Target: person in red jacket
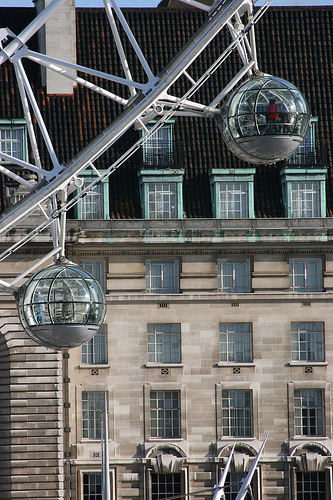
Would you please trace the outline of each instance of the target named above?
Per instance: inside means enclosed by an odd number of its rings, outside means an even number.
[[[274,99],[270,99],[269,102],[269,104],[267,108],[267,121],[271,122],[275,122],[277,121],[279,117],[278,112],[279,114],[279,109]]]

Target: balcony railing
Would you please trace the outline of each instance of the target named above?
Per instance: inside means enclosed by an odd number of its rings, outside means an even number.
[[[174,144],[160,142],[155,146],[146,146],[142,149],[141,153],[141,157],[139,163],[140,167],[147,168],[175,168],[183,166],[183,162],[184,154],[183,148]]]

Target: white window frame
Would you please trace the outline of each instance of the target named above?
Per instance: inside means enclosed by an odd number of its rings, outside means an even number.
[[[108,352],[107,347],[107,330],[106,325],[101,325],[99,331],[89,340],[82,345],[81,350],[81,361],[83,365],[106,365],[107,363]],[[97,341],[101,338],[101,342]],[[104,361],[100,361],[104,357]],[[88,359],[91,358],[91,361]]]
[[[148,350],[147,355],[147,365],[152,364],[159,364],[168,365],[181,363],[181,325],[178,323],[149,323],[147,326],[147,346]]]
[[[163,383],[157,382],[151,382],[143,385],[144,404],[144,441],[154,443],[163,443],[167,442],[178,443],[183,443],[187,439],[186,416],[186,407],[187,389],[186,385],[176,382]],[[150,400],[151,391],[177,392],[179,393],[180,411],[180,437],[153,437],[151,429],[151,398]]]
[[[218,267],[218,291],[226,293],[251,293],[251,263],[250,259],[218,259],[217,263]],[[223,281],[227,279],[231,280],[232,285],[228,285]],[[231,272],[227,272],[226,266],[231,266]],[[243,277],[240,277],[240,269],[243,273]],[[241,285],[237,284],[240,279],[243,284]]]
[[[212,169],[210,173],[210,183],[212,202],[213,217],[221,219],[255,218],[254,209],[254,176],[256,171],[253,167],[248,169]]]
[[[290,289],[291,292],[305,293],[318,292],[323,292],[323,262],[322,258],[311,258],[303,257],[301,258],[290,258],[289,261]],[[295,265],[303,265],[303,272],[296,272]],[[310,281],[312,276],[315,276],[315,283],[313,286]],[[304,281],[302,286],[296,283],[300,279]],[[315,269],[315,273],[310,272],[311,268],[312,265]]]
[[[106,264],[104,260],[98,259],[80,259],[79,262],[79,266],[94,276],[98,281],[101,287],[104,292],[106,291]]]
[[[222,393],[221,397],[222,403],[222,436],[232,438],[242,438],[246,439],[253,438],[254,434],[253,427],[253,393],[251,389],[236,389],[222,388]],[[241,399],[250,401],[250,405],[236,406],[227,405],[228,401],[230,402],[235,396]],[[237,420],[241,419],[242,424],[232,424]],[[244,432],[240,432],[241,428],[244,428]],[[251,423],[248,423],[249,419]]]
[[[293,181],[291,184],[291,218],[312,218],[320,216],[320,181],[304,182],[297,182]]]
[[[233,363],[237,364],[252,363],[253,361],[252,346],[252,323],[219,323],[220,364],[227,363]]]
[[[324,322],[306,322],[291,322],[291,358],[292,362],[301,362],[312,363],[323,362],[325,361],[324,326]]]
[[[176,259],[163,259],[159,260],[146,260],[146,293],[153,294],[175,294],[179,293],[179,261]],[[163,286],[164,278],[166,271],[169,267],[170,269],[167,278],[171,277],[173,283],[171,287]],[[154,266],[160,266],[161,270],[159,277],[157,274],[153,276],[152,273]],[[155,287],[152,282],[153,278],[157,278],[160,277],[160,287]]]
[[[0,150],[20,160],[24,161],[28,161],[28,150],[27,131],[27,127],[25,119],[0,119]],[[2,138],[1,131],[22,131],[22,139],[18,140],[10,137],[6,138]],[[12,145],[18,142],[22,145],[22,154],[19,155],[15,154],[15,151]],[[10,143],[10,150],[4,151],[2,148],[2,142]],[[15,164],[15,161],[6,160],[0,158],[1,163],[8,165],[9,164]]]
[[[150,438],[158,440],[166,440],[181,439],[181,394],[179,390],[157,390],[151,389],[149,394],[150,404]],[[177,407],[173,406],[173,402],[176,401],[175,395],[178,403]],[[176,420],[179,425],[174,425]],[[171,405],[166,404],[171,401]],[[156,425],[152,424],[156,421]],[[156,401],[156,406],[154,402],[154,401]]]
[[[162,167],[173,163],[172,159],[173,151],[173,125],[174,121],[171,123],[166,123],[152,134],[143,144],[143,163],[152,167],[152,165]],[[152,121],[148,127],[148,131],[156,122]]]
[[[294,426],[295,436],[306,437],[325,437],[325,391],[321,388],[294,388],[294,392],[293,396],[294,402]],[[314,393],[314,399],[321,401],[321,405],[315,404],[312,406],[307,405],[305,400],[310,398],[310,392]],[[304,432],[305,427],[309,430],[315,427],[315,433],[308,432]],[[310,424],[313,419],[315,420],[315,424]],[[298,400],[300,400],[300,404],[298,406]]]
[[[82,414],[82,438],[85,440],[101,440],[101,427],[100,412],[104,410],[104,405],[105,391],[93,390],[83,390],[81,394]],[[89,395],[94,394],[99,394],[99,399],[92,399],[84,399],[85,394]],[[84,402],[95,401],[94,408],[84,408]],[[91,422],[93,422],[93,427],[90,426]],[[84,412],[88,412],[86,417]],[[89,422],[86,427],[85,422]]]
[[[102,473],[101,469],[94,468],[90,466],[85,468],[81,467],[78,471],[78,486],[79,498],[83,500],[84,498],[84,475],[86,474],[90,474],[101,475]],[[115,479],[116,473],[115,468],[110,468],[110,493],[111,499],[109,500],[116,500],[115,491]]]
[[[140,170],[138,173],[142,214],[144,219],[158,220],[179,219],[183,219],[183,183],[184,169],[155,169],[153,170]],[[151,209],[153,205],[154,210]]]
[[[75,207],[75,217],[80,220],[106,220],[110,219],[109,198],[109,178],[107,177],[99,183],[83,197],[78,202]],[[84,181],[84,187],[88,186],[92,182],[97,179],[97,173],[91,169],[87,169],[80,174],[80,176]],[[98,200],[99,207],[98,214],[89,212],[91,216],[87,216],[87,204],[90,203],[94,206],[94,198]],[[98,170],[99,174],[103,174],[106,170]],[[76,191],[79,193],[82,191],[82,187]]]
[[[286,217],[291,218],[322,218],[326,217],[326,185],[327,167],[295,168],[291,166],[286,166],[281,172],[283,202],[284,204]]]

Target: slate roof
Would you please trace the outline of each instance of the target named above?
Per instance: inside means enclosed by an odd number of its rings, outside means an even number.
[[[327,182],[327,216],[333,216],[332,182],[332,140],[333,136],[332,97],[332,45],[333,7],[279,8],[271,7],[256,26],[257,47],[259,67],[263,71],[286,79],[298,86],[308,100],[312,114],[319,117],[317,130],[318,150],[327,151],[327,163],[330,167]],[[29,68],[33,75],[33,83],[39,103],[60,161],[68,161],[121,112],[118,105],[81,87],[77,88],[72,95],[47,95],[39,83],[39,70]],[[184,208],[187,217],[207,218],[212,216],[208,173],[211,168],[236,168],[250,166],[239,160],[226,149],[214,121],[190,118],[177,118],[174,128],[175,143],[184,150]],[[206,13],[189,9],[158,8],[154,9],[122,9],[154,72],[159,72],[170,60],[205,20]],[[119,60],[111,40],[109,26],[103,9],[77,9],[77,59],[79,64],[95,67],[104,71],[122,74]],[[141,218],[138,190],[137,171],[139,160],[136,156],[110,176],[110,213],[112,218]],[[280,175],[281,164],[268,167],[258,166],[255,178],[255,217],[283,217]],[[12,65],[6,64],[0,68],[0,117],[22,117],[21,106],[13,91],[14,84]],[[200,97],[208,96],[208,102],[231,78],[238,63],[234,53],[220,74],[215,73],[201,93]],[[17,34],[34,15],[34,9],[7,9],[0,9],[1,25],[10,27]],[[125,135],[120,144],[108,151],[99,162],[98,166],[108,165],[138,133],[132,129]],[[135,56],[129,48],[129,62],[135,78],[144,79],[139,67]],[[211,51],[221,51],[226,41],[220,36],[205,54],[204,58],[209,59]],[[46,151],[41,149],[42,163],[48,168],[50,164]],[[181,91],[186,88],[186,81],[182,80],[177,85]],[[32,48],[38,41],[34,40],[28,44]],[[191,70],[195,79],[196,65]]]

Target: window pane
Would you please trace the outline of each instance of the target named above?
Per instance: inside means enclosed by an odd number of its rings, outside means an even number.
[[[248,390],[222,390],[222,432],[223,436],[246,437],[252,436],[252,391]]]
[[[83,220],[88,220],[103,219],[103,187],[101,183],[96,185],[93,189],[89,190],[85,196],[80,200],[81,206],[81,216]],[[84,189],[91,183],[93,179],[86,179],[84,185]]]
[[[151,391],[150,396],[151,431],[151,437],[160,438],[177,438],[181,437],[180,428],[180,395],[179,391]]]
[[[236,259],[234,260],[218,260],[218,291],[230,293],[249,293],[251,289],[250,259]]]
[[[163,363],[180,363],[180,324],[148,324],[148,362]]]
[[[180,495],[182,490],[181,485],[181,473],[165,474],[159,474],[151,473],[152,495],[152,500],[162,500],[169,497],[176,497]]]
[[[146,289],[147,293],[179,293],[179,268],[177,260],[171,260],[159,261],[146,261]]]
[[[173,219],[178,217],[177,202],[177,183],[173,182],[165,183],[148,183],[147,187],[148,191],[148,218],[153,219]]]
[[[83,500],[102,500],[102,475],[98,473],[83,473]]]
[[[83,438],[97,439],[101,439],[101,412],[104,410],[105,394],[104,392],[94,392],[82,391],[82,418]]]
[[[324,361],[324,327],[323,323],[316,322],[312,323],[291,323],[291,342],[292,360],[297,361]]]
[[[220,336],[220,360],[223,361],[244,363],[245,362],[252,362],[252,328],[250,323],[228,324],[221,323],[219,326]]]
[[[312,436],[324,436],[324,395],[322,389],[295,389],[294,394],[295,427],[295,435]]]
[[[161,165],[159,166],[167,165],[173,162],[172,149],[173,151],[172,142],[171,126],[164,126],[159,129],[152,134],[146,141],[143,146],[144,156],[144,163],[151,165]]]
[[[326,483],[325,472],[304,472],[296,471],[297,498],[297,500],[327,500],[326,489]]]
[[[219,215],[220,218],[246,218],[249,216],[248,201],[248,184],[245,182],[219,182],[219,206],[220,210]]]
[[[16,128],[0,128],[0,151],[19,159],[25,160],[24,155],[25,147],[24,143],[25,137],[25,132],[23,127],[18,127]],[[2,162],[10,162],[6,160],[2,160]]]
[[[79,262],[79,266],[94,276],[98,281],[101,286],[103,291],[105,291],[105,262],[101,260],[80,260]]]
[[[107,363],[106,337],[106,326],[102,325],[98,333],[94,335],[94,337],[87,342],[82,345],[82,363],[93,364],[103,364]]]
[[[306,259],[298,258],[294,258],[289,260],[290,274],[290,287],[291,291],[304,292],[311,292],[322,291],[323,286],[322,265],[322,259],[318,258],[312,258]]]
[[[291,216],[295,218],[316,217],[320,215],[320,182],[291,182],[291,197],[292,211]]]

